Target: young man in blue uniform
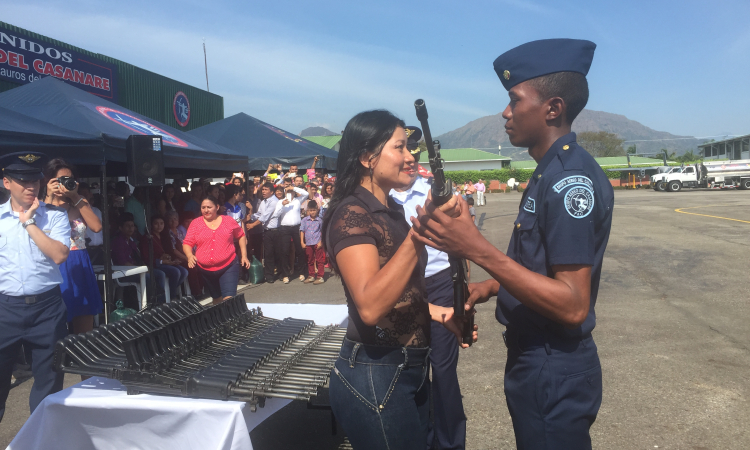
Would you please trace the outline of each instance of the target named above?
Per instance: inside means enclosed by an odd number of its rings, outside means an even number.
[[[71,230],[66,212],[39,201],[37,197],[42,179],[43,154],[22,152],[8,154],[0,158],[0,165],[3,169],[3,185],[10,193],[10,199],[0,206],[0,421],[5,413],[5,403],[9,392],[13,365],[22,345],[31,350],[34,381],[30,395],[29,402],[31,413],[47,395],[60,391],[63,384],[63,373],[54,373],[52,365],[55,343],[67,335],[67,314],[59,286],[63,279],[57,266],[68,258]]]
[[[431,384],[433,408],[433,419],[429,425],[427,449],[465,449],[466,421],[457,372],[459,353],[456,336],[436,321],[432,321],[431,328],[430,358],[431,368]],[[425,271],[425,284],[429,303],[446,307],[453,307],[453,285],[448,254],[427,246],[428,259]],[[415,173],[415,179],[410,187],[401,191],[391,190],[390,195],[393,200],[403,206],[407,223],[411,225],[410,217],[417,215],[415,207],[424,205],[431,188],[431,182]],[[410,126],[406,128],[407,146],[418,164],[420,156],[419,141],[423,134],[419,128]]]
[[[414,229],[425,243],[474,261],[493,277],[485,282],[470,285],[471,295],[466,309],[497,295],[496,319],[508,328],[503,336],[509,351],[505,372],[506,400],[513,422],[517,446],[521,449],[591,449],[589,430],[597,415],[602,396],[602,376],[597,350],[591,335],[595,322],[594,308],[598,292],[603,256],[610,233],[614,195],[612,187],[598,164],[577,142],[570,125],[588,101],[587,75],[596,45],[588,40],[551,39],[526,43],[503,54],[494,61],[494,68],[510,97],[510,102],[503,113],[506,131],[513,146],[527,148],[538,164],[523,195],[506,255],[493,247],[472,224],[465,202],[459,201],[460,215],[455,220],[430,205],[419,211],[419,220]]]

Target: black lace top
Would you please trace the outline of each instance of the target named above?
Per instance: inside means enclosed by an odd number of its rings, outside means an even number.
[[[381,269],[389,261],[407,237],[410,228],[405,220],[402,206],[389,199],[388,207],[384,206],[372,193],[362,187],[358,187],[352,196],[347,198],[333,211],[327,214],[333,214],[327,234],[326,247],[333,258],[343,249],[353,245],[366,244],[375,245],[379,252]],[[347,336],[350,340],[372,345],[387,346],[428,347],[430,340],[430,318],[425,289],[424,274],[427,257],[426,250],[420,257],[404,291],[392,310],[375,326],[368,326],[363,323],[345,283],[343,283],[349,312],[349,320]]]

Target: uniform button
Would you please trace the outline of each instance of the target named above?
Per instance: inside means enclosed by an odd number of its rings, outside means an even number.
[[[520,229],[521,224],[519,222],[516,227],[516,228]]]

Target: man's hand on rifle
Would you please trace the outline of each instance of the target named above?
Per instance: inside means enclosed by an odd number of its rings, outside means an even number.
[[[500,286],[498,282],[492,278],[491,278],[482,282],[474,283],[469,283],[468,288],[470,294],[465,304],[465,311],[472,311],[476,304],[486,302],[492,297],[496,296]]]
[[[479,253],[484,246],[491,246],[482,235],[469,215],[468,203],[459,196],[453,196],[453,198],[437,209],[429,196],[424,207],[417,206],[418,218],[411,218],[413,224],[411,232],[418,241],[449,254],[471,260],[473,256]]]

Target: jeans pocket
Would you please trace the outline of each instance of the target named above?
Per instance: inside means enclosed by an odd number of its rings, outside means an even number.
[[[333,371],[342,383],[354,397],[355,397],[368,407],[375,411],[379,409],[359,391],[364,391],[364,389],[357,389],[354,384],[360,385],[366,380],[356,380],[353,378],[369,378],[365,376],[366,366],[359,365],[361,366],[349,370],[348,376],[352,379],[352,383],[347,379],[337,366],[334,366]]]

